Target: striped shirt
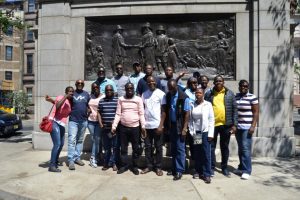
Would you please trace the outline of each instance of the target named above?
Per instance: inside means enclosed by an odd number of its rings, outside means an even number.
[[[236,100],[238,112],[238,124],[237,128],[245,130],[250,129],[253,119],[252,105],[258,104],[258,100],[256,96],[250,93],[245,94],[247,95],[242,96],[242,94],[238,93],[236,96]]]
[[[105,127],[110,129],[113,121],[114,120],[117,106],[118,98],[116,97],[112,97],[114,98],[104,98],[99,101],[98,108],[98,112],[99,112],[101,116],[102,122],[104,126]]]

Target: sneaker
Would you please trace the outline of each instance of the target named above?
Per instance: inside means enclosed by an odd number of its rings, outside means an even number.
[[[85,164],[82,160],[78,159],[74,161],[76,162],[75,163],[81,166],[84,166]]]
[[[69,162],[69,170],[75,170],[75,167],[74,162]]]
[[[243,173],[241,177],[242,180],[248,180],[250,177],[250,175],[246,173]]]
[[[132,167],[132,171],[134,175],[139,175],[139,171],[138,168],[134,167],[133,169]]]
[[[97,168],[97,161],[93,158],[90,159],[90,164],[89,165],[94,168]],[[83,164],[84,164],[84,163],[80,160]],[[79,163],[79,165],[80,165],[80,164]],[[82,165],[81,164],[81,166],[82,166]]]
[[[54,166],[52,166],[48,168],[48,171],[51,172],[60,172],[62,171]]]
[[[229,178],[231,177],[231,175],[229,171],[227,170],[229,169],[223,169],[222,171],[223,175]]]
[[[233,173],[239,176],[241,176],[243,174],[242,170],[236,169],[232,171],[234,172]]]
[[[210,184],[211,182],[211,178],[209,177],[204,177],[202,178],[203,180],[206,184]]]

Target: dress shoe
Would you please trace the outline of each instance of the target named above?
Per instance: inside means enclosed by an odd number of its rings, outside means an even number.
[[[51,172],[60,172],[62,171],[54,166],[52,166],[48,168],[48,171]]]
[[[168,171],[167,174],[167,176],[174,176],[176,174],[172,171]]]
[[[137,167],[134,167],[130,170],[132,171],[134,175],[139,175],[139,171]]]
[[[210,184],[211,182],[211,178],[209,177],[204,177],[202,178],[203,180],[206,184]]]
[[[193,175],[193,179],[198,179],[200,177],[199,174],[200,173],[194,173]]]
[[[68,166],[69,164],[69,170],[75,170],[75,167],[74,162],[69,162]]]
[[[158,168],[157,170],[156,168],[156,175],[158,176],[162,176],[163,175],[163,171],[162,170]]]
[[[117,174],[121,174],[128,170],[128,168],[126,167],[121,167],[117,172]]]
[[[112,171],[117,171],[118,169],[116,165],[114,164],[112,168],[114,170]]]
[[[231,175],[229,171],[227,170],[229,169],[222,169],[222,171],[223,175],[229,178],[231,177]]]
[[[103,171],[105,171],[109,169],[109,166],[108,165],[104,165],[102,168]]]
[[[173,179],[174,181],[179,180],[182,178],[182,174],[178,172],[177,172]]]

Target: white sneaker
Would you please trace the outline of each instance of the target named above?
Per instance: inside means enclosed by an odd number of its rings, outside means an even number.
[[[97,162],[94,158],[90,158],[90,166],[94,168],[97,168]]]
[[[233,173],[239,176],[241,176],[243,174],[242,170],[236,169],[232,171],[234,172]]]
[[[246,173],[243,173],[241,177],[241,179],[246,180],[248,180],[250,177],[250,175]]]

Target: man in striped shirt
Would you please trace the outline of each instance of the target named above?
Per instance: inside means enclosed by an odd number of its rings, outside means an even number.
[[[119,152],[119,147],[116,135],[112,135],[111,132],[112,124],[115,117],[118,99],[114,95],[114,90],[112,85],[106,85],[105,90],[105,98],[104,98],[99,101],[98,110],[98,117],[99,123],[101,128],[103,128],[103,140],[105,152],[104,159],[104,165],[102,169],[102,170],[106,170],[110,167],[112,167],[113,171],[117,171],[116,162],[117,157]]]
[[[256,96],[248,92],[249,88],[249,83],[245,80],[241,80],[239,83],[239,91],[241,92],[236,95],[236,99],[238,111],[238,122],[237,129],[236,138],[238,145],[238,151],[240,163],[237,170],[233,171],[237,174],[241,175],[241,179],[247,180],[250,176],[252,169],[251,160],[251,156],[252,136],[255,130],[255,127],[258,119],[259,111],[259,107],[258,100]]]

